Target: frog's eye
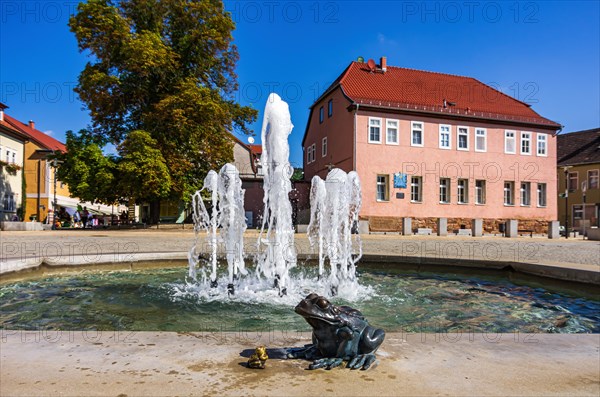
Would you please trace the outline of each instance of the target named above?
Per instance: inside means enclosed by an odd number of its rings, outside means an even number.
[[[329,302],[325,299],[321,298],[322,299],[317,300],[316,304],[322,309],[326,309],[328,306]]]

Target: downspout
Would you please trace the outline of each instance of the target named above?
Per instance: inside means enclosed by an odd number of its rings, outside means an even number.
[[[356,103],[356,108],[354,114],[354,125],[353,154],[353,169],[356,173],[357,172],[357,168],[356,163],[357,162],[356,155],[356,151],[357,141],[356,142],[357,135],[356,126],[357,120],[356,122],[357,117],[357,113],[359,109],[360,104]]]
[[[37,186],[37,194],[36,217],[36,221],[40,223],[40,215],[41,195],[41,159],[38,159]]]

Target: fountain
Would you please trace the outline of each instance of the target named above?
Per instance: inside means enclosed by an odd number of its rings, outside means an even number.
[[[296,266],[296,254],[294,248],[294,229],[292,223],[292,209],[289,197],[292,188],[290,179],[294,171],[289,162],[289,150],[288,137],[293,128],[288,105],[277,94],[273,93],[268,98],[264,114],[261,135],[263,149],[261,159],[264,175],[264,194],[263,198],[264,208],[262,225],[258,241],[258,250],[261,251],[261,245],[265,245],[266,249],[259,259],[257,270],[270,279],[274,279],[274,287],[278,289],[280,296],[285,295],[290,281],[289,276],[289,270]],[[265,234],[265,225],[267,229]]]
[[[243,284],[245,289],[264,289],[265,285],[259,281],[263,278],[271,282],[271,288],[276,289],[279,297],[285,296],[291,286],[298,291],[307,283],[295,283],[289,273],[297,264],[297,256],[294,243],[294,228],[292,224],[292,210],[289,195],[292,190],[291,179],[293,169],[289,162],[288,136],[293,128],[288,105],[275,93],[269,96],[265,109],[261,134],[263,147],[261,160],[264,176],[264,214],[257,245],[255,281]],[[243,234],[246,229],[243,206],[244,194],[237,169],[231,164],[226,164],[218,174],[211,170],[205,178],[203,189],[193,195],[193,216],[197,240],[188,254],[189,276],[196,282],[198,268],[202,273],[202,283],[207,285],[210,278],[210,287],[218,288],[218,246],[223,243],[228,267],[227,290],[230,296],[235,293],[234,281],[248,273],[244,267]],[[333,169],[324,181],[318,177],[313,178],[311,194],[311,219],[309,227],[309,238],[312,246],[319,249],[318,289],[328,291],[331,296],[337,295],[340,289],[355,290],[357,286],[355,274],[356,263],[362,255],[359,235],[352,239],[352,228],[356,225],[361,204],[360,180],[355,172],[346,173],[339,169]],[[206,231],[205,243],[209,253],[205,256],[199,253],[199,233]],[[210,215],[201,197],[204,190],[210,193],[212,210]],[[326,277],[324,268],[326,259],[330,265],[330,274]],[[203,262],[210,264],[210,276],[205,275],[207,266],[202,266]]]
[[[318,245],[319,259],[319,278],[323,278],[324,272],[325,259],[329,259],[330,267],[328,285],[332,296],[337,295],[340,286],[351,288],[356,281],[355,274],[356,264],[362,255],[362,247],[359,235],[355,233],[355,239],[352,238],[352,232],[356,226],[361,205],[361,190],[360,181],[356,172],[352,171],[349,174],[338,168],[331,170],[324,181],[318,176],[314,176],[311,182],[311,193],[310,197],[311,217],[308,229],[308,237],[312,247]]]
[[[203,189],[195,193],[192,200],[193,208],[193,216],[196,235],[203,229],[207,232],[206,244],[210,249],[210,261],[211,265],[210,282],[211,288],[217,288],[217,269],[218,261],[217,254],[219,242],[223,242],[227,248],[226,255],[228,270],[228,283],[227,287],[229,295],[234,293],[234,286],[233,281],[241,274],[246,274],[243,252],[243,235],[246,228],[243,203],[244,199],[244,191],[241,187],[241,181],[238,171],[234,165],[228,163],[223,166],[218,174],[212,170],[206,176]],[[197,281],[197,267],[202,257],[196,254],[198,238],[188,254],[189,268],[189,276]],[[201,194],[204,189],[211,193],[212,213],[209,214],[204,204]],[[217,237],[217,231],[220,227],[221,233]],[[206,280],[206,274],[203,272],[203,279]],[[200,270],[205,272],[204,267]]]

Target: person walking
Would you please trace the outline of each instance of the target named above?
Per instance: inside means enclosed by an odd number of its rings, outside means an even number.
[[[89,210],[88,212],[87,207],[84,206],[83,209],[81,216],[81,220],[83,225],[83,228],[86,228],[88,220],[89,214]]]

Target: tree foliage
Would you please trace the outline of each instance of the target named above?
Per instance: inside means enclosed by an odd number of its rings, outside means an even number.
[[[127,137],[118,147],[118,155],[110,156],[104,155],[98,141],[86,130],[82,130],[77,134],[67,131],[67,152],[58,154],[54,157],[61,163],[57,171],[57,179],[68,184],[71,194],[86,201],[99,202],[110,204],[130,199],[137,200],[151,200],[159,198],[165,198],[169,195],[171,187],[171,178],[164,158],[160,150],[156,149],[156,142],[147,132],[138,130],[130,132]]]
[[[57,179],[68,184],[71,195],[80,198],[85,201],[97,201],[109,204],[114,203],[120,198],[115,188],[115,181],[116,163],[114,157],[104,155],[100,146],[87,130],[81,130],[78,135],[69,130],[66,134],[66,143],[67,153],[60,153],[55,157],[61,163],[57,170]]]
[[[77,39],[80,50],[88,53],[92,59],[80,74],[76,91],[91,113],[92,125],[88,134],[98,146],[109,142],[131,156],[133,143],[140,143],[148,151],[160,156],[152,166],[156,175],[165,178],[165,182],[150,190],[163,197],[167,185],[170,197],[188,198],[190,193],[199,188],[207,171],[221,166],[232,159],[232,145],[227,132],[235,129],[249,133],[247,125],[256,119],[256,110],[235,103],[234,93],[237,88],[237,77],[234,70],[238,57],[237,49],[232,43],[233,22],[220,0],[89,0],[78,5],[77,13],[70,18],[69,25]],[[140,197],[146,189],[143,172],[137,178],[130,171],[141,164],[140,158],[132,156],[128,161],[131,166],[125,174],[129,181],[117,185],[128,189],[125,193]]]
[[[120,157],[117,164],[119,191],[124,193],[128,197],[138,200],[140,199],[159,198],[166,197],[169,193],[171,186],[171,180],[168,169],[163,156],[160,150],[156,149],[156,141],[145,131],[136,130],[129,133],[127,137],[121,144],[118,149]]]

